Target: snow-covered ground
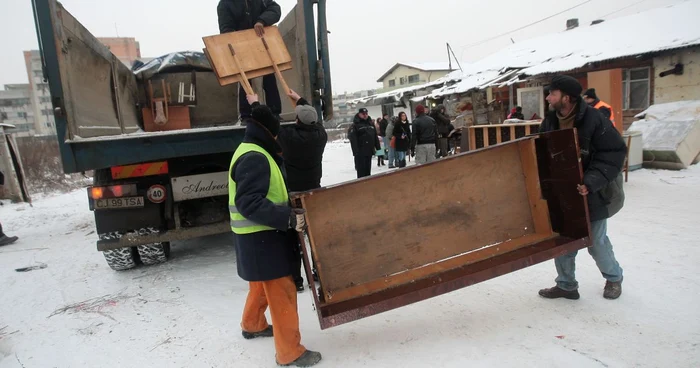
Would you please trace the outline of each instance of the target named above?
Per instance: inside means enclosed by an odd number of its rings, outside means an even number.
[[[324,354],[323,367],[700,367],[700,165],[685,171],[638,171],[630,173],[625,209],[610,221],[609,232],[625,274],[622,297],[614,302],[602,298],[603,279],[585,250],[578,259],[581,300],[546,300],[536,296],[539,288],[552,286],[555,270],[551,261],[471,287],[321,332],[309,293],[298,296],[303,344]],[[273,342],[268,339],[248,341],[241,337],[238,325],[248,285],[237,277],[231,237],[225,235],[174,244],[171,262],[124,272],[111,271],[95,248],[96,237],[84,190],[36,199],[34,206],[6,204],[0,208],[0,219],[6,232],[20,236],[18,243],[0,248],[0,367],[275,367]],[[326,149],[324,185],[355,178],[349,146],[335,142]],[[43,264],[47,267],[22,274],[14,269]]]

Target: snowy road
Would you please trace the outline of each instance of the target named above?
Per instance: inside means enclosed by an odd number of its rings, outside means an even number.
[[[694,367],[700,366],[700,165],[681,172],[644,170],[631,173],[625,209],[609,222],[610,236],[625,273],[622,298],[614,302],[602,298],[603,279],[585,250],[579,257],[578,271],[582,297],[579,301],[544,300],[536,295],[539,288],[552,286],[555,270],[551,261],[465,289],[321,332],[308,292],[298,297],[303,341],[306,346],[324,353],[323,367]],[[274,347],[271,340],[247,341],[240,336],[239,320],[248,285],[237,277],[230,236],[217,236],[173,245],[171,262],[155,267],[142,267],[126,272],[111,271],[95,248],[96,237],[84,190],[35,200],[34,207],[6,204],[0,208],[0,220],[8,233],[20,236],[19,243],[0,248],[0,367],[274,367]],[[327,148],[324,185],[351,179],[355,176],[348,146],[334,143]],[[20,274],[14,269],[44,263],[46,268]]]

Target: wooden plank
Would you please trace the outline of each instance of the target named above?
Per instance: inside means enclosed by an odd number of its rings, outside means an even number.
[[[483,143],[483,147],[485,148],[490,146],[488,132],[488,126],[486,126],[482,128],[483,136],[482,135]]]
[[[515,135],[516,135],[515,129],[515,125],[511,125],[510,128],[510,141],[512,141],[516,139]]]
[[[394,275],[379,279],[360,285],[338,291],[335,294],[329,293],[325,295],[326,305],[328,305],[381,291],[393,287],[411,282],[442,272],[450,270],[510,252],[517,249],[543,241],[555,235],[548,236],[540,234],[530,234],[522,237],[480,249],[455,257],[444,260],[440,262],[431,264]]]
[[[266,50],[261,38],[257,36],[254,29],[240,31],[205,37],[203,39],[209,54],[220,78],[239,75],[242,70],[251,76],[253,71],[265,68],[272,68],[272,62]],[[279,30],[276,26],[265,27],[265,38],[270,48],[271,53],[275,60],[280,66],[292,62],[291,57]],[[229,43],[235,48],[241,63],[240,70],[233,62],[229,47]]]
[[[469,127],[468,133],[469,131],[469,150],[471,150],[472,151],[477,149],[476,144],[476,133],[475,135],[476,129],[475,131],[476,128],[472,126],[473,127]]]
[[[536,233],[546,236],[551,236],[553,233],[550,222],[549,211],[547,201],[543,199],[539,176],[539,171],[537,163],[537,154],[534,140],[524,140],[517,143],[519,144],[522,167],[529,199],[531,211]]]
[[[530,135],[531,133],[531,126],[533,125],[527,124],[525,127],[525,135]]]
[[[337,293],[341,290],[479,249],[486,245],[499,243],[535,233],[518,144],[500,146],[466,155],[455,156],[432,163],[335,187],[306,194],[304,200],[310,222],[309,233],[313,235],[312,245],[325,295]],[[367,206],[367,203],[386,203],[384,207]],[[357,193],[362,193],[363,201],[358,201]],[[401,190],[385,190],[388,188],[401,188]]]
[[[496,138],[497,144],[503,143],[502,142],[502,138],[501,134],[502,134],[501,128],[500,126],[496,126]]]

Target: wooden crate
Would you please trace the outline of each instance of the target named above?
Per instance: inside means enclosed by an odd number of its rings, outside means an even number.
[[[483,148],[510,141],[532,134],[538,133],[541,122],[530,122],[526,123],[501,124],[493,125],[479,125],[469,127],[469,149],[471,150]]]
[[[578,194],[576,187],[583,179],[578,157],[578,149],[573,130],[548,133],[539,137],[530,137],[486,149],[449,157],[433,163],[293,195],[293,205],[307,209],[308,237],[302,237],[307,261],[313,255],[321,286],[313,295],[322,329],[327,328],[403,306],[520,269],[584,247],[588,244],[589,228],[585,198]],[[389,191],[385,188],[399,188],[403,190]],[[367,206],[368,202],[383,205]]]

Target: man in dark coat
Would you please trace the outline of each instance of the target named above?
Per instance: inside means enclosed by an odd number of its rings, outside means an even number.
[[[443,104],[439,104],[437,108],[432,111],[431,116],[436,123],[437,131],[437,148],[439,157],[446,157],[448,153],[449,147],[448,142],[448,138],[450,131],[449,126],[451,122],[449,118],[446,114],[446,110]]]
[[[358,178],[366,177],[371,175],[372,159],[376,152],[381,148],[376,129],[370,117],[366,108],[361,108],[354,118],[353,124],[349,129],[348,134],[355,162],[355,166]]]
[[[435,120],[429,116],[426,115],[425,107],[419,104],[416,108],[417,117],[414,119],[413,124],[411,144],[412,152],[412,156],[416,157],[416,164],[418,165],[428,163],[435,161],[436,157],[437,128]]]
[[[614,255],[612,245],[607,235],[607,219],[613,216],[623,207],[624,199],[621,170],[626,156],[626,145],[619,133],[613,126],[611,122],[598,111],[584,102],[581,97],[582,88],[576,79],[568,76],[557,76],[552,79],[547,100],[550,105],[550,111],[541,125],[540,132],[577,128],[581,162],[584,172],[583,184],[578,186],[579,193],[587,197],[591,223],[591,238],[592,244],[588,249],[603,276],[607,281],[604,290],[604,298],[615,299],[621,295],[621,285],[623,278],[623,271]],[[558,275],[555,287],[540,290],[539,294],[546,298],[556,298],[579,299],[578,284],[575,278],[576,251],[555,259],[555,263]]]
[[[281,7],[273,0],[220,0],[217,9],[220,33],[225,33],[250,29],[255,29],[258,36],[262,37],[264,34],[264,27],[276,24],[281,19]],[[263,87],[266,99],[266,103],[276,115],[281,114],[281,100],[274,73],[263,76]],[[251,107],[246,98],[246,94],[241,85],[239,88],[239,111],[242,121],[250,116],[251,112]]]
[[[229,201],[232,229],[235,235],[236,262],[239,276],[249,282],[250,289],[244,310],[241,325],[243,337],[247,339],[274,336],[277,364],[305,367],[314,365],[321,360],[321,353],[307,350],[301,343],[295,286],[291,276],[295,263],[294,244],[290,243],[289,230],[303,231],[305,224],[304,210],[290,208],[287,191],[285,171],[280,147],[276,141],[280,128],[279,121],[269,107],[258,104],[256,94],[247,97],[252,107],[252,119],[248,119],[243,143],[236,149],[231,164],[229,186]],[[264,312],[268,307],[276,328],[267,323]]]
[[[296,101],[296,124],[282,126],[277,139],[282,149],[287,176],[287,184],[290,192],[296,192],[313,190],[321,187],[323,153],[328,139],[325,129],[318,119],[318,115],[316,109],[294,91],[290,91],[289,96]],[[302,257],[300,253],[296,252],[296,264],[292,273],[298,293],[304,291],[303,284],[304,280],[301,274]],[[292,233],[293,242],[298,245],[296,234]]]

